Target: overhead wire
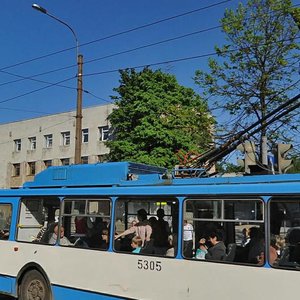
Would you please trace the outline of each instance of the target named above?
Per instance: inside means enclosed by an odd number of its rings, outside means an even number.
[[[55,83],[53,83],[43,87],[30,91],[16,96],[2,100],[0,100],[0,104],[3,103],[11,101],[28,95],[35,93],[39,91],[44,90],[51,87],[56,85],[70,80],[76,78],[76,76],[72,76],[72,77],[59,81]]]
[[[147,48],[165,43],[176,40],[188,37],[194,35],[217,29],[221,27],[221,25],[217,26],[215,26],[200,30],[189,33],[164,40],[140,46],[130,49],[118,52],[97,58],[89,60],[84,62],[85,65],[93,62],[98,61],[128,53]],[[17,74],[5,71],[0,71],[0,72],[17,77],[20,79],[4,82],[5,83],[0,83],[0,87],[6,85],[26,80],[30,80],[38,82],[45,83],[49,84],[49,82],[38,80],[34,78],[37,77],[64,70],[72,68],[78,66],[75,64],[67,66],[64,67],[51,70],[41,73],[30,76],[24,76]],[[59,85],[59,86],[68,88],[73,89],[77,89],[72,87]]]
[[[191,60],[219,55],[220,55],[220,51],[217,51],[213,52],[194,56],[192,56],[164,61],[147,64],[132,66],[104,71],[99,72],[95,72],[87,74],[83,74],[83,77],[86,77],[105,74],[114,73],[130,69],[136,69],[148,67],[152,66],[157,66],[165,64],[175,63],[185,61]],[[46,86],[17,96],[13,97],[0,101],[0,104],[6,102],[25,96],[51,87],[59,85],[59,84],[70,80],[76,77],[73,76],[71,77],[55,83],[50,83]],[[241,50],[240,48],[236,49],[228,49],[221,52],[223,53],[228,53],[235,52]],[[289,40],[282,40],[282,42],[287,41]],[[299,39],[300,37],[296,38],[294,39]],[[89,92],[87,91],[85,90],[85,92]],[[263,45],[267,45],[267,42],[266,44]],[[249,48],[248,46],[247,49]]]
[[[124,34],[151,26],[173,19],[203,10],[232,1],[233,0],[226,0],[228,1],[223,1],[207,6],[194,10],[190,11],[174,16],[160,20],[147,24],[134,28],[105,37],[94,40],[80,45],[81,46],[90,44],[108,39],[114,37]],[[127,53],[149,47],[168,42],[174,40],[180,39],[185,37],[216,29],[222,27],[221,25],[205,29],[190,33],[180,36],[161,41],[146,45],[123,51],[113,54],[90,60],[85,62],[85,64],[96,61],[108,58]],[[71,68],[76,66],[76,64],[72,64],[74,65],[67,66],[60,68],[52,70],[28,77],[24,78],[24,80],[51,73]],[[12,81],[0,84],[0,86],[20,81],[23,79],[18,80]],[[11,65],[13,66],[8,66],[1,69],[0,68],[0,72],[5,69],[12,67],[17,65]],[[61,53],[61,51],[48,54],[51,56],[56,54]],[[65,51],[76,48],[74,47],[70,48],[62,50]],[[48,56],[42,56],[35,59],[44,58]],[[28,60],[23,63],[31,62],[33,60]],[[300,5],[298,4],[291,7],[296,7]]]
[[[109,39],[136,31],[172,20],[198,12],[212,8],[232,1],[233,0],[223,0],[225,1],[221,1],[202,7],[189,11],[176,15],[162,19],[146,24],[129,29],[100,38],[85,43],[79,44],[79,47],[87,46],[88,45]],[[18,66],[38,60],[42,59],[68,51],[76,48],[76,46],[72,47],[57,51],[44,55],[31,59],[11,65],[0,68],[0,71],[4,70]]]

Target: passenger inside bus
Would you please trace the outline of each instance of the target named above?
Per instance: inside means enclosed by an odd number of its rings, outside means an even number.
[[[87,219],[87,236],[86,241],[89,247],[92,248],[101,249],[102,245],[104,241],[102,237],[103,230],[108,229],[108,227],[107,222],[103,221],[102,217],[97,217],[93,220],[90,218]]]
[[[71,246],[72,244],[68,239],[68,238],[64,236],[64,227],[62,226],[60,226],[60,242],[59,240],[60,245],[67,246]],[[57,224],[54,228],[54,232],[50,238],[49,243],[50,244],[55,244],[58,238],[58,231],[59,229]]]
[[[11,220],[11,215],[10,215],[4,220],[6,221],[2,223],[4,223],[2,229],[0,229],[0,239],[4,240],[8,240],[9,236],[9,231]]]
[[[167,250],[169,247],[169,242],[168,238],[171,233],[170,228],[168,222],[164,220],[164,218],[165,214],[164,209],[160,208],[157,211],[157,215],[158,219],[154,222],[152,228],[153,230],[151,238],[153,239],[154,253],[158,255],[165,255]]]
[[[286,245],[283,249],[281,257],[279,261],[279,265],[282,266],[288,266],[292,267],[297,266],[300,264],[300,228],[296,227],[288,231],[286,237]]]
[[[193,225],[189,223],[188,222],[185,218],[184,222],[183,231],[183,253],[186,258],[192,258],[193,256],[193,230],[194,232]]]
[[[205,250],[206,248],[207,252],[205,255],[205,259],[212,260],[223,260],[226,256],[226,247],[223,241],[223,236],[221,231],[214,231],[216,232],[212,232],[208,235],[208,239],[209,243],[213,246],[209,247],[205,246],[206,240],[207,239],[203,238],[200,240],[200,244],[202,244],[201,249]]]
[[[107,250],[109,246],[109,230],[107,229],[103,229],[102,232],[102,241],[100,247],[100,249],[105,250]]]
[[[132,239],[131,246],[134,250],[133,249],[132,253],[140,253],[140,252],[142,248],[142,241],[141,237],[137,236],[134,236]]]
[[[9,236],[9,231],[7,230],[1,230],[0,233],[0,239],[7,240]]]
[[[205,255],[208,253],[206,245],[202,243],[203,241],[203,239],[201,243],[201,239],[199,242],[199,246],[197,250],[196,249],[195,258],[197,259],[205,260],[203,259],[205,259]]]
[[[165,256],[170,257],[174,257],[176,253],[175,244],[176,246],[177,242],[176,243],[172,235],[170,235],[168,239],[169,243],[169,246],[165,254]]]
[[[75,231],[77,235],[81,234],[85,235],[87,232],[87,217],[77,216],[75,218]]]
[[[142,241],[142,245],[143,247],[146,242],[150,242],[151,237],[152,233],[152,226],[151,228],[150,223],[147,219],[147,213],[145,209],[141,209],[137,211],[137,215],[138,221],[135,225],[121,233],[115,236],[115,240],[123,236],[129,235],[130,234],[134,234],[141,237]]]
[[[244,247],[248,249],[248,262],[251,263],[257,264],[261,262],[261,256],[264,256],[264,247],[265,249],[264,236],[263,231],[258,227],[252,227],[251,226],[249,236],[250,234],[250,242]]]

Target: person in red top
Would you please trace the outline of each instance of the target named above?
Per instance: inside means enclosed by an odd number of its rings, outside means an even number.
[[[75,221],[75,226],[77,235],[78,234],[86,234],[87,232],[87,222],[86,217],[84,217],[76,216]]]

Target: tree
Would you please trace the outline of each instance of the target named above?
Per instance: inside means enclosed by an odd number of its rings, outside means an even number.
[[[180,151],[198,153],[208,148],[212,141],[211,134],[213,127],[214,121],[208,111],[207,103],[200,98],[191,88],[187,88],[179,85],[175,77],[158,70],[154,71],[148,68],[144,68],[140,73],[133,69],[120,71],[120,86],[114,89],[119,95],[112,97],[116,102],[117,107],[108,117],[113,129],[112,135],[112,139],[107,142],[107,146],[111,149],[109,157],[111,161],[127,160],[131,161],[152,164],[172,168],[179,163],[177,152]]]
[[[201,86],[205,97],[216,96],[215,108],[224,111],[235,117],[233,123],[227,122],[226,130],[229,134],[245,128],[254,122],[259,121],[263,124],[262,118],[276,107],[285,101],[290,96],[289,92],[295,88],[298,73],[299,57],[299,48],[296,42],[296,36],[299,31],[291,16],[291,0],[249,0],[246,5],[240,4],[236,10],[226,10],[224,17],[221,21],[222,29],[226,36],[227,43],[221,47],[215,47],[219,59],[209,59],[209,72],[196,71],[195,82]],[[255,137],[260,145],[259,150],[261,162],[266,154],[263,150],[265,136],[272,144],[279,139],[289,143],[294,137],[293,130],[297,130],[299,123],[298,115],[294,112],[270,126],[262,129]]]

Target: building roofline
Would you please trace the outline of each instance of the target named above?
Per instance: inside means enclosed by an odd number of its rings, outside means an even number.
[[[9,122],[1,123],[0,121],[0,126],[5,125],[17,123],[24,122],[32,120],[40,119],[53,116],[57,116],[70,113],[76,113],[76,109],[72,110],[71,110],[63,112],[49,114],[42,116],[28,118],[21,120]],[[116,104],[112,103],[108,103],[106,104],[93,105],[86,107],[85,106],[82,110],[84,111],[92,108],[106,106],[112,106]]]

